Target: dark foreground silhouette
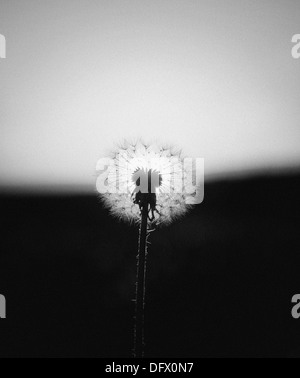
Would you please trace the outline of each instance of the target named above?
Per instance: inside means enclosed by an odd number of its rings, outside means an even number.
[[[300,357],[300,320],[294,320],[291,315],[292,306],[291,297],[300,292],[300,176],[225,181],[207,184],[204,204],[198,206],[184,219],[153,233],[148,266],[146,320],[146,357]],[[2,195],[0,199],[1,217],[0,260],[0,294],[5,294],[7,301],[7,319],[0,322],[0,357],[126,357],[131,355],[133,304],[138,230],[134,227],[115,221],[102,208],[97,196],[12,196]]]

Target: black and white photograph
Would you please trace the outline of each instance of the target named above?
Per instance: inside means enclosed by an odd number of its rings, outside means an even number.
[[[300,358],[300,0],[0,0],[0,359],[99,359],[98,372],[105,374],[120,373],[133,375],[200,373],[200,359],[279,359]]]

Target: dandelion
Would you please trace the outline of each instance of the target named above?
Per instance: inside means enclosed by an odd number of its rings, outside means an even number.
[[[135,300],[134,353],[134,357],[144,357],[144,323],[146,263],[150,233],[157,227],[169,224],[185,215],[195,202],[196,192],[196,186],[191,178],[193,168],[191,164],[186,164],[181,152],[167,146],[161,146],[157,144],[147,144],[139,141],[135,143],[124,142],[120,148],[111,153],[110,162],[105,181],[105,190],[101,190],[101,198],[104,206],[110,210],[111,214],[121,220],[137,224],[139,228],[139,244],[137,260],[137,271]]]
[[[183,157],[181,151],[176,151],[174,148],[161,146],[154,144],[147,145],[139,141],[135,144],[126,143],[111,154],[114,169],[110,170],[108,177],[108,181],[113,189],[122,187],[126,189],[122,191],[111,190],[101,195],[104,206],[110,210],[111,214],[121,220],[138,223],[141,223],[140,208],[137,202],[133,201],[132,194],[136,195],[137,183],[139,180],[148,183],[147,190],[149,186],[155,187],[155,193],[150,193],[156,197],[156,211],[154,211],[154,216],[150,223],[158,225],[167,225],[186,214],[191,207],[191,204],[196,194],[194,186],[191,191],[185,184],[187,175],[191,173],[189,168],[184,165]]]

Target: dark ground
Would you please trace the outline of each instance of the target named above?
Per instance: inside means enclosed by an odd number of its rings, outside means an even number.
[[[300,176],[226,181],[207,184],[204,204],[198,206],[183,220],[153,234],[151,252],[149,257],[146,330],[148,357],[300,357],[300,321],[291,317],[291,297],[300,292]],[[23,197],[1,195],[0,200],[1,217],[0,258],[0,293],[5,295],[7,300],[7,320],[0,320],[0,357],[129,357],[132,345],[132,321],[135,274],[135,256],[137,248],[137,229],[110,218],[102,208],[96,196],[42,197],[31,196]]]

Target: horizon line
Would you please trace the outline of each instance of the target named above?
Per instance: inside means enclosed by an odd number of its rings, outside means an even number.
[[[94,195],[92,194],[98,195],[95,181],[95,186],[90,184],[80,184],[76,185],[70,184],[39,184],[41,183],[33,184],[0,184],[0,195],[65,195]],[[215,183],[225,181],[242,181],[265,178],[276,178],[294,176],[300,176],[300,164],[292,167],[268,168],[260,168],[256,169],[252,168],[241,170],[210,174],[205,174],[205,183]]]

